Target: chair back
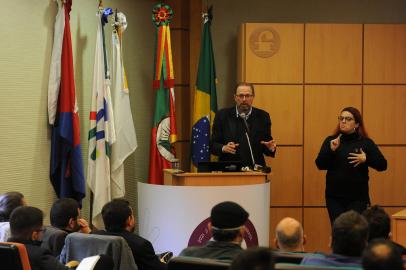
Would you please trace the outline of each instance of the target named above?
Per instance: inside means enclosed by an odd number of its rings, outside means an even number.
[[[112,236],[91,234],[75,233],[70,233],[65,240],[65,245],[61,253],[60,258],[61,262],[65,263],[72,260],[80,261],[86,257],[88,257],[102,254],[110,256],[113,260],[114,264],[114,270],[138,270],[137,266],[136,266],[132,252],[124,238],[120,236]]]
[[[1,269],[25,270],[31,270],[31,265],[30,267],[29,259],[25,245],[20,243],[8,242],[0,242],[0,257]]]
[[[191,257],[185,257],[179,256],[181,257],[174,257],[170,260],[169,261],[168,266],[168,270],[228,270],[230,265],[230,263],[220,261],[212,259],[207,259]]]
[[[283,263],[300,264],[304,257],[309,254],[303,253],[296,253],[286,252],[275,251],[273,254],[275,259],[275,263]]]

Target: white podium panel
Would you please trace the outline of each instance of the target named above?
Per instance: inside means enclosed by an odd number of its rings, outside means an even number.
[[[249,214],[249,221],[245,224],[248,230],[244,240],[243,246],[269,246],[269,217],[270,195],[270,182],[262,184],[233,186],[176,186],[154,185],[142,183],[138,183],[138,214],[139,232],[141,236],[152,242],[156,253],[160,253],[166,251],[172,251],[174,255],[178,255],[182,249],[190,245],[203,245],[209,240],[211,236],[207,229],[207,224],[209,220],[211,208],[218,203],[225,201],[233,201],[241,205]]]

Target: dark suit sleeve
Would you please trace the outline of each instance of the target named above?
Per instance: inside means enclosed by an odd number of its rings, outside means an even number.
[[[43,252],[38,262],[39,268],[43,270],[65,270],[70,269],[61,263],[54,257],[51,254],[48,250],[43,250]]]
[[[210,146],[211,152],[212,154],[218,156],[222,155],[222,148],[224,144],[223,139],[224,139],[222,118],[223,114],[221,112],[217,113],[214,119],[212,130],[211,147]]]
[[[166,264],[161,262],[156,254],[152,245],[149,241],[145,240],[142,244],[137,247],[137,250],[133,251],[134,258],[139,270],[166,270]]]
[[[330,141],[334,138],[330,137],[327,137],[324,141],[322,145],[318,155],[315,161],[316,164],[319,170],[327,170],[330,168],[334,161],[336,154],[335,152],[331,150],[330,145]]]
[[[268,113],[265,113],[264,118],[264,123],[262,123],[265,127],[265,133],[263,138],[261,139],[264,141],[269,141],[273,139],[272,135],[271,134],[271,121],[270,117]],[[262,153],[266,155],[267,156],[275,157],[275,155],[276,151],[273,152],[269,150],[266,146],[261,144],[262,148]]]

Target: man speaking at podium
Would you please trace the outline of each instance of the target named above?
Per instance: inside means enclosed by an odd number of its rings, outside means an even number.
[[[275,157],[276,144],[271,135],[271,122],[269,114],[263,110],[253,107],[252,104],[255,96],[254,87],[251,83],[238,83],[235,91],[234,98],[236,105],[230,108],[226,108],[218,111],[215,116],[212,133],[211,148],[211,153],[219,157],[219,161],[234,161],[241,162],[242,166],[248,166],[252,169],[259,166],[266,167],[264,155]]]

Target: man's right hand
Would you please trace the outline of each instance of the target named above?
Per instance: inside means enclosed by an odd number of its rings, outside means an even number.
[[[222,147],[222,152],[224,153],[235,154],[236,152],[236,148],[240,145],[233,142],[230,142],[228,143]]]
[[[335,151],[340,145],[340,138],[342,134],[339,134],[337,138],[330,141],[330,147],[332,151]]]

